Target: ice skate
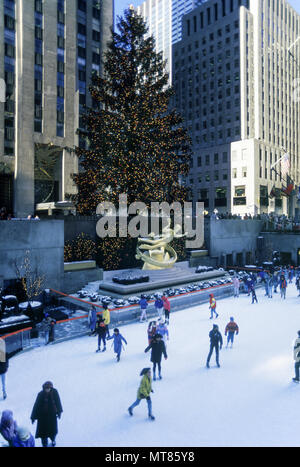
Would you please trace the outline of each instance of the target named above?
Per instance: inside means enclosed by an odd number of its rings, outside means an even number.
[[[129,406],[128,411],[130,416],[133,416],[133,412],[131,408]]]
[[[149,419],[151,420],[155,420],[155,417],[151,414],[149,414]]]

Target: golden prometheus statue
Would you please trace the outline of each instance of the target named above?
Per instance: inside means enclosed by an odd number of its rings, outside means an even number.
[[[175,238],[179,238],[184,236],[187,234],[178,234],[182,227],[179,224],[175,225],[173,230],[169,227],[171,222],[169,219],[167,226],[162,229],[162,235],[157,236],[152,232],[146,237],[138,238],[138,242],[136,252],[136,259],[140,259],[144,261],[143,270],[155,270],[172,268],[177,260],[177,252],[168,244]],[[140,250],[145,250],[144,252]]]

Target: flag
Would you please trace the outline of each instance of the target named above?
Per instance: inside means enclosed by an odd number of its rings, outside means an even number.
[[[289,172],[290,166],[289,154],[287,153],[283,155],[281,159],[281,173],[283,177]]]
[[[275,189],[275,185],[274,184],[269,195],[269,198],[274,198],[276,193]]]
[[[292,180],[288,175],[287,178],[287,183],[286,187],[284,186],[282,186],[281,190],[283,195],[290,196],[292,191],[293,191],[294,187],[294,185]]]

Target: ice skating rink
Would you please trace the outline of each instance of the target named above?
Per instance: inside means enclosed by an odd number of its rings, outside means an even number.
[[[209,447],[214,446],[300,446],[299,423],[300,386],[290,381],[294,375],[293,344],[300,326],[300,304],[295,285],[291,283],[287,290],[287,300],[282,300],[279,294],[274,294],[272,300],[264,296],[264,288],[257,289],[258,304],[251,304],[251,298],[243,294],[238,299],[230,298],[217,301],[218,319],[209,320],[208,304],[198,306],[171,314],[169,327],[170,339],[167,346],[168,360],[162,360],[162,380],[153,382],[152,405],[156,421],[148,421],[146,401],[142,401],[131,418],[126,409],[135,400],[140,378],[139,374],[142,368],[150,365],[150,352],[144,353],[147,343],[147,325],[138,323],[123,326],[118,329],[129,343],[117,364],[111,345],[113,341],[108,341],[106,353],[95,353],[98,338],[89,336],[37,349],[12,357],[7,375],[7,400],[0,399],[0,410],[11,409],[18,424],[27,426],[35,436],[36,423],[31,426],[30,415],[37,394],[46,380],[51,380],[59,392],[64,411],[58,425],[57,446],[81,447],[104,446],[153,446]],[[209,347],[208,335],[213,323],[217,323],[224,339],[224,346],[220,353],[220,369],[216,368],[214,354],[211,360],[211,369],[206,369],[205,365]],[[232,315],[241,329],[232,349],[226,349],[225,327]],[[39,438],[35,445],[42,445]],[[0,443],[5,444],[2,437]]]

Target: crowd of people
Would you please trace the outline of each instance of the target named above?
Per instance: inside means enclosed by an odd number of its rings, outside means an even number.
[[[0,424],[0,433],[10,447],[35,447],[35,439],[40,437],[43,448],[49,446],[55,447],[58,430],[58,421],[63,411],[59,394],[51,381],[46,381],[43,385],[35,400],[30,417],[32,423],[37,423],[35,438],[27,427],[19,426],[15,419],[11,410],[3,410]],[[133,415],[133,411],[143,399],[147,402],[148,416],[149,420],[155,420],[152,409],[151,395],[153,392],[152,381],[162,380],[162,358],[168,360],[167,343],[169,339],[169,330],[171,303],[167,296],[157,293],[154,305],[157,317],[149,321],[147,328],[147,338],[148,344],[144,351],[146,353],[150,352],[150,360],[152,367],[144,367],[140,373],[141,379],[135,400],[127,409],[131,418]],[[244,288],[248,296],[252,295],[252,303],[258,302],[255,290],[258,284],[264,287],[266,297],[271,299],[275,293],[280,293],[282,299],[286,299],[286,292],[288,285],[295,282],[300,297],[300,268],[290,267],[277,267],[247,274],[242,280],[236,274],[233,278],[234,297],[238,299],[241,288]],[[103,303],[103,312],[98,313],[95,306],[91,307],[88,316],[89,335],[97,337],[98,344],[96,352],[106,351],[106,344],[107,340],[113,340],[113,350],[116,355],[116,362],[120,361],[123,344],[127,345],[127,341],[117,327],[110,334],[110,312],[107,303]],[[209,333],[209,350],[206,361],[206,369],[210,368],[211,357],[215,352],[216,366],[220,369],[220,351],[223,346],[223,337],[218,325],[214,323]],[[224,330],[224,335],[227,339],[226,347],[233,347],[234,339],[239,333],[239,327],[232,315]],[[300,383],[300,330],[294,345],[295,376],[292,381]],[[3,394],[3,399],[7,399],[5,376],[9,367],[7,357],[4,361],[0,361],[0,371]],[[209,293],[209,303],[210,319],[218,320],[217,301],[213,293]],[[140,301],[140,322],[147,322],[147,314],[148,302],[146,296],[142,295]],[[44,321],[53,327],[50,316],[46,316]],[[52,331],[49,329],[47,344]]]
[[[1,209],[0,207],[0,221],[3,220],[16,220],[16,219],[12,212],[10,212],[4,205]],[[36,213],[32,215],[28,215],[25,219],[30,220],[40,220],[39,216]],[[23,218],[22,220],[24,220]]]

